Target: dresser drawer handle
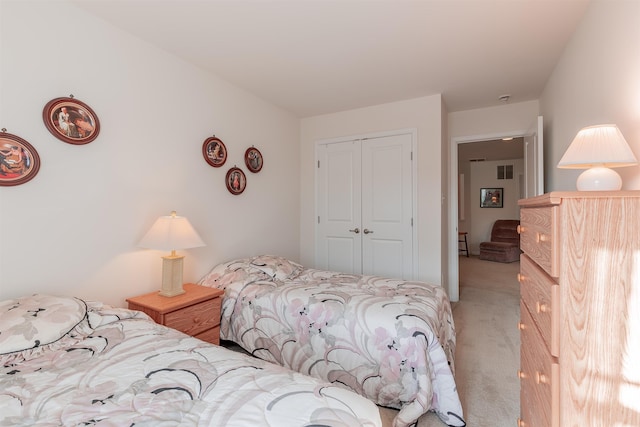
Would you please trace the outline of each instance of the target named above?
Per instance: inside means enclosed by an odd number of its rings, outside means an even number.
[[[536,378],[535,380],[536,384],[548,384],[548,377],[544,374],[537,371],[536,372]]]
[[[517,423],[517,427],[526,427],[526,424],[522,419],[518,418]]]
[[[517,324],[518,330],[525,330],[526,326],[523,322],[518,322]]]
[[[517,232],[518,234],[522,234],[523,230],[524,232],[524,227],[523,227],[520,225],[518,225],[517,228]]]
[[[536,240],[535,238],[536,243],[545,242],[550,240],[548,235],[542,233],[536,232]]]
[[[527,277],[520,273],[518,273],[517,276],[517,280],[519,283],[523,283],[524,282],[526,278]]]
[[[536,304],[536,312],[539,313],[546,313],[550,311],[547,304],[537,301]]]
[[[523,371],[519,370],[517,372],[518,378],[523,379],[525,379],[527,376]]]

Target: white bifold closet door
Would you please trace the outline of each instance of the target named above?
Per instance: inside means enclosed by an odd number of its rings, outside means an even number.
[[[318,160],[317,181],[316,268],[355,274],[364,274],[406,279],[412,279],[414,254],[413,211],[412,134],[400,134],[388,136],[318,144],[316,154]]]

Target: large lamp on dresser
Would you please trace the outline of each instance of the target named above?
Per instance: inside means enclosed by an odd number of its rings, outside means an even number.
[[[585,127],[580,130],[558,164],[558,168],[575,169],[586,169],[579,177],[576,184],[578,191],[616,191],[621,189],[622,183],[620,175],[611,168],[631,166],[637,165],[637,160],[622,134],[616,125],[612,124]]]
[[[169,216],[162,216],[156,220],[153,225],[140,241],[139,246],[145,248],[171,251],[171,254],[163,257],[162,287],[158,294],[168,297],[171,297],[185,293],[183,286],[183,264],[184,256],[176,254],[176,250],[206,246],[187,218],[178,216],[174,210]]]

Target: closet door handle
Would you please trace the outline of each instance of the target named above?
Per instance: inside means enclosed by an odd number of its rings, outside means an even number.
[[[374,232],[371,230],[369,230],[365,228],[363,231],[364,234],[369,234]]]
[[[356,229],[350,229],[349,232],[352,232],[356,234],[359,234],[360,232],[359,228],[354,228]]]

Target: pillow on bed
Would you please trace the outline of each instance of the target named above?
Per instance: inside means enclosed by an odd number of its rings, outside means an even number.
[[[61,297],[38,294],[32,296],[9,300],[0,302],[0,357],[24,351],[30,351],[41,348],[59,341],[66,336],[73,335],[73,330],[79,330],[80,325],[89,322],[84,322],[87,317],[87,307],[84,301],[71,297]]]
[[[261,270],[271,277],[278,280],[286,280],[297,276],[304,268],[303,266],[287,259],[282,257],[266,255],[256,257],[251,260],[251,265]]]
[[[239,283],[243,285],[257,281],[271,279],[260,269],[256,268],[250,264],[251,259],[241,259],[225,262],[217,265],[198,282],[198,285],[221,289],[226,289],[227,285]]]

